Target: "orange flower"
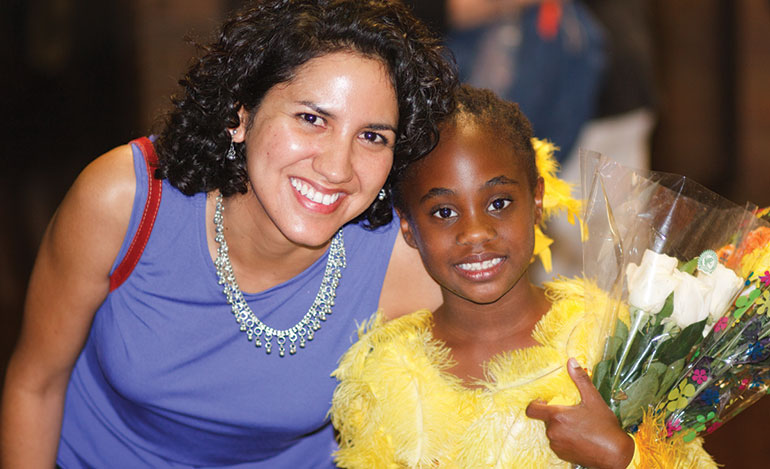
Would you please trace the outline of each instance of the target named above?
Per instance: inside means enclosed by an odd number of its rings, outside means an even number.
[[[770,228],[766,227],[759,227],[748,234],[741,250],[743,251],[744,255],[752,252],[759,247],[765,247],[770,240]]]
[[[739,248],[730,254],[727,263],[728,266],[737,266],[743,257],[759,248],[766,248],[770,242],[770,228],[762,226],[753,230],[748,234]],[[732,249],[732,245],[727,245],[719,249],[720,259],[723,250]]]

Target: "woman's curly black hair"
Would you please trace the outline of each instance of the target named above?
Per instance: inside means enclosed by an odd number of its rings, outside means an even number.
[[[243,144],[236,144],[237,157],[232,161],[225,157],[231,141],[228,129],[240,125],[238,110],[242,107],[251,115],[269,89],[292,78],[298,67],[312,59],[333,52],[349,50],[380,59],[387,65],[397,96],[399,113],[398,134],[394,152],[394,163],[385,190],[390,196],[391,176],[431,150],[438,140],[437,124],[454,109],[453,91],[457,82],[455,70],[438,41],[400,2],[391,0],[259,0],[224,23],[215,42],[207,47],[180,82],[182,94],[172,99],[173,107],[155,144],[161,161],[155,177],[166,178],[182,192],[189,195],[218,189],[225,196],[248,191],[248,182]],[[384,201],[377,200],[357,219],[372,229],[390,222],[393,214],[389,195]]]

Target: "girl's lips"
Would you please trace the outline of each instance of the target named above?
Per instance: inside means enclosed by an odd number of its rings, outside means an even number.
[[[330,192],[319,190],[310,184],[298,178],[291,177],[290,182],[295,191],[295,194],[300,202],[307,207],[315,211],[326,213],[333,212],[337,207],[346,194],[342,191]]]
[[[454,267],[463,276],[472,280],[486,280],[494,276],[501,270],[502,266],[506,259],[506,256],[474,256],[474,259],[468,259],[464,262],[455,264]]]

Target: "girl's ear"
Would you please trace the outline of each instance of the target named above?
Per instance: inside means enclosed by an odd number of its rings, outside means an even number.
[[[535,225],[540,224],[543,218],[543,207],[544,185],[544,180],[542,177],[538,177],[534,190],[535,217]]]
[[[412,231],[411,226],[410,226],[405,213],[398,209],[396,209],[400,222],[400,227],[402,235],[407,244],[411,247],[416,249],[417,248]]]

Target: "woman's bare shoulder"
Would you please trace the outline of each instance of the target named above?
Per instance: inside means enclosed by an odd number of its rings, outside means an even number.
[[[136,188],[136,178],[134,170],[133,153],[130,145],[122,145],[96,158],[82,171],[73,185],[64,202],[72,201],[82,205],[86,208],[100,212],[106,217],[111,218],[124,219],[127,224],[130,213]]]
[[[132,150],[129,145],[122,145],[96,158],[79,175],[55,213],[43,242],[45,247],[52,249],[62,260],[70,255],[84,256],[81,261],[92,262],[91,267],[102,277],[108,273],[128,228],[136,187]]]

